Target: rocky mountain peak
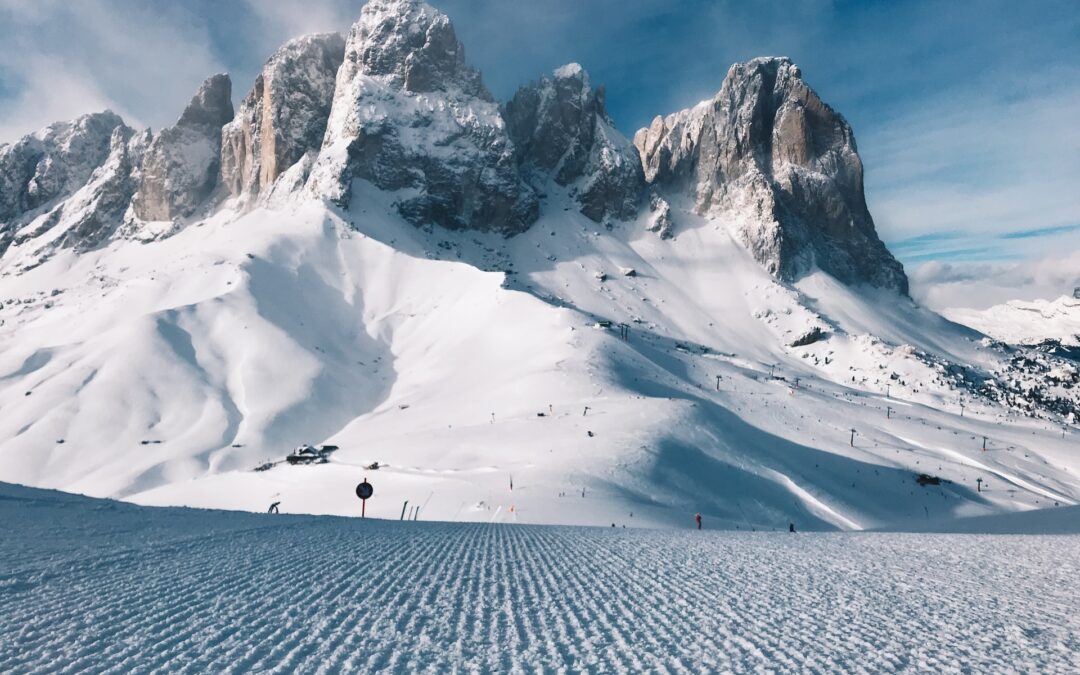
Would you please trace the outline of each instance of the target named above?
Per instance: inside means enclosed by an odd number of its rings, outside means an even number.
[[[94,170],[104,162],[109,153],[110,141],[113,131],[123,125],[123,120],[110,110],[81,116],[69,122],[57,122],[14,143],[0,146],[0,220],[5,220],[35,209],[72,192],[84,184]]]
[[[478,72],[466,64],[464,47],[457,39],[453,26],[448,16],[420,0],[371,0],[363,7],[360,19],[352,28],[349,40],[364,47],[349,54],[357,71],[370,76],[384,78],[407,91],[416,93],[439,91],[455,85],[467,94],[490,100],[491,96],[483,86]]]
[[[190,101],[176,123],[177,127],[199,128],[205,127],[218,129],[233,118],[233,108],[231,100],[232,91],[230,75],[226,74],[215,74],[204,81]]]
[[[782,279],[793,280],[817,267],[848,283],[862,283],[907,293],[907,280],[900,263],[895,260],[878,237],[864,199],[862,166],[850,126],[803,81],[800,69],[786,57],[767,57],[732,65],[717,96],[694,107],[656,120],[635,135],[634,143],[639,152],[647,181],[662,190],[688,195],[699,214],[739,214],[735,232],[758,261]]]
[[[634,216],[644,185],[637,153],[630,142],[615,128],[605,109],[603,88],[594,89],[586,72],[579,64],[572,63],[561,67],[538,82],[520,89],[503,109],[506,122],[524,171],[532,177],[550,178],[562,186],[571,186],[583,213],[598,222],[608,218],[624,219]]]
[[[523,182],[516,163],[514,148],[499,109],[480,81],[479,74],[464,63],[464,52],[447,17],[425,3],[402,0],[371,0],[348,36],[323,146],[307,184],[310,192],[341,205],[350,202],[353,180],[364,180],[385,191],[404,191],[395,207],[406,220],[419,226],[437,225],[453,229],[467,228],[511,234],[525,230],[538,216],[538,200],[532,189]]]
[[[306,36],[289,41],[269,58],[233,120],[222,129],[221,175],[223,183],[233,196],[255,197],[269,189],[281,173],[321,147],[334,96],[336,73],[344,58],[345,40],[339,33]]]
[[[108,159],[114,133],[119,129],[130,132],[120,117],[110,110],[81,116],[72,121],[55,123],[14,143],[0,145],[0,255],[15,241],[16,230],[56,207],[57,203],[79,190]]]
[[[221,130],[233,117],[231,98],[231,80],[227,74],[216,74],[204,81],[183,112],[174,126],[162,130],[152,141],[144,156],[140,184],[132,203],[135,217],[145,221],[164,221],[192,216],[212,193],[218,181],[221,156]]]

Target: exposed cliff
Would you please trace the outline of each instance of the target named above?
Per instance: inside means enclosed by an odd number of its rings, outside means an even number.
[[[279,175],[302,159],[309,152],[316,151],[321,147],[333,99],[337,71],[344,57],[344,39],[340,34],[333,33],[297,38],[287,43],[268,60],[250,92],[239,108],[235,118],[222,129],[221,175],[223,184],[233,196],[240,196],[247,200],[255,198],[270,188]]]
[[[221,159],[221,130],[233,117],[231,98],[231,80],[227,74],[218,74],[209,78],[203,83],[174,126],[165,129],[155,136],[145,154],[138,191],[133,200],[134,216],[145,221],[161,221],[192,216],[211,194],[218,182]]]
[[[525,230],[538,216],[538,200],[517,171],[514,149],[498,107],[482,83],[478,72],[465,64],[463,49],[447,16],[426,4],[412,0],[373,0],[364,6],[360,20],[352,27],[345,48],[344,62],[338,73],[335,96],[323,147],[308,184],[314,194],[342,204],[349,202],[353,179],[367,180],[382,190],[401,192],[396,205],[401,215],[414,224],[498,231],[510,234]]]
[[[556,69],[552,75],[543,77],[539,82],[520,89],[505,107],[506,122],[524,171],[530,176],[549,177],[562,186],[571,186],[583,213],[598,222],[608,219],[629,219],[637,213],[644,186],[641,165],[634,147],[615,127],[605,109],[603,88],[594,89],[586,72],[576,63]]]
[[[699,213],[725,213],[735,218],[737,234],[760,263],[779,277],[790,280],[816,266],[847,283],[863,283],[907,293],[907,280],[902,268],[878,237],[863,193],[863,170],[850,126],[803,82],[799,68],[786,58],[762,58],[732,66],[717,96],[690,109],[657,119],[634,136],[648,183],[690,196]]]

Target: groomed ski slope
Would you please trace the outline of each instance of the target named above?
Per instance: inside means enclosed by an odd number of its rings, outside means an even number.
[[[13,673],[102,672],[527,672],[550,671],[627,672],[809,671],[888,672],[1076,672],[1080,667],[1080,612],[1075,580],[1080,576],[1080,536],[1006,536],[852,533],[724,532],[405,522],[143,507],[0,484],[0,512],[6,531],[0,542],[0,671]]]

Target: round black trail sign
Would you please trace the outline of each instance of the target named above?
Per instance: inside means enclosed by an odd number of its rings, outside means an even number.
[[[363,481],[358,484],[355,491],[358,498],[360,498],[362,502],[362,511],[361,516],[363,519],[366,515],[366,500],[372,496],[373,492],[373,488],[371,484],[366,481],[366,476]]]
[[[369,498],[373,495],[373,486],[365,480],[358,484],[355,491],[358,498],[365,500]]]

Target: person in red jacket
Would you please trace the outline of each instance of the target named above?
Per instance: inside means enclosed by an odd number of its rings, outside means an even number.
[[[700,513],[701,512],[699,512],[695,514],[695,519],[698,531],[702,529],[702,517]]]

